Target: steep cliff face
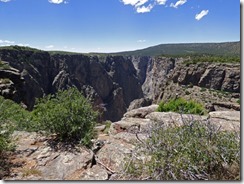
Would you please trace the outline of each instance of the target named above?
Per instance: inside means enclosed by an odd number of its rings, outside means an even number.
[[[187,99],[194,99],[205,104],[205,106],[211,110],[223,110],[215,104],[221,104],[220,106],[228,108],[231,106],[235,109],[239,109],[237,104],[240,94],[240,64],[209,63],[205,62],[206,63],[189,64],[191,65],[186,64],[183,59],[179,58],[174,59],[164,58],[160,58],[162,59],[153,60],[148,67],[147,72],[147,77],[142,87],[145,96],[153,100],[154,103],[157,103],[162,100],[165,101],[178,96],[182,96]]]
[[[2,67],[0,64],[0,94],[17,102],[25,104],[30,109],[34,108],[35,98],[39,98],[46,94],[54,93],[61,89],[65,89],[72,86],[76,86],[93,104],[96,109],[103,113],[101,119],[108,119],[114,121],[119,120],[130,105],[130,109],[137,107],[143,106],[143,104],[156,103],[162,100],[167,100],[178,95],[185,96],[188,98],[205,99],[201,100],[206,104],[236,102],[239,97],[240,89],[240,64],[234,64],[203,63],[186,65],[182,58],[166,58],[110,56],[104,57],[77,55],[61,55],[57,54],[51,55],[47,52],[35,50],[23,50],[19,48],[14,50],[4,49],[0,50],[0,60],[9,67]],[[203,92],[203,88],[214,90],[219,91],[229,92],[230,94],[225,97],[219,97],[213,94],[199,96]],[[135,100],[134,104],[130,103]],[[185,86],[192,86],[187,88]]]
[[[240,92],[240,65],[238,64],[228,64],[204,63],[200,63],[198,64],[190,64],[192,65],[181,64],[177,65],[175,69],[172,73],[172,80],[175,82],[186,85],[192,83],[190,84],[196,85],[201,87],[210,88],[217,90],[221,90],[229,92]]]
[[[23,102],[30,109],[34,108],[35,98],[39,98],[46,94],[54,93],[59,90],[74,86],[81,90],[88,99],[91,100],[95,108],[101,112],[103,112],[101,119],[108,119],[114,121],[118,120],[122,117],[130,103],[132,101],[143,96],[140,83],[138,82],[136,70],[133,65],[130,59],[118,56],[114,57],[110,56],[100,61],[98,57],[94,56],[74,55],[54,55],[50,56],[49,52],[35,51],[11,50],[0,50],[0,56],[1,60],[7,63],[11,68],[15,70],[15,73],[5,69],[5,70],[0,71],[1,78],[9,78],[8,73],[11,73],[11,77],[17,76],[23,80],[12,80],[16,88],[15,93],[18,93],[16,102]],[[5,97],[13,99],[12,95],[2,93]]]

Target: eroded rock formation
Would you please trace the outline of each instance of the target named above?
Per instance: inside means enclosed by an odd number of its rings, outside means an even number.
[[[238,101],[240,94],[240,64],[202,63],[186,65],[183,58],[171,58],[133,57],[112,56],[100,57],[96,56],[55,54],[51,55],[47,52],[35,50],[25,50],[17,49],[13,50],[5,49],[0,49],[0,59],[10,67],[4,69],[0,67],[0,94],[7,98],[12,99],[19,103],[24,103],[30,111],[35,104],[35,99],[47,94],[54,93],[61,89],[65,89],[72,86],[76,86],[93,103],[94,107],[103,114],[101,120],[119,121],[127,110],[149,105],[153,103],[157,103],[162,100],[166,101],[177,96],[182,96],[188,99],[195,99],[205,104],[206,107],[212,110],[218,110],[229,109],[238,110]],[[4,79],[8,79],[7,83]]]

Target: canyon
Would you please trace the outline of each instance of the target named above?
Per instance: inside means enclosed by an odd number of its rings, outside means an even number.
[[[1,63],[0,70],[0,94],[5,97],[13,100],[30,110],[34,107],[36,99],[48,94],[53,94],[59,90],[65,89],[75,86],[91,101],[95,109],[101,113],[101,121],[105,120],[116,121],[120,120],[126,111],[141,107],[159,103],[162,100],[166,101],[177,96],[182,96],[187,99],[194,99],[204,104],[206,108],[212,111],[217,110],[239,110],[240,106],[238,100],[240,97],[240,63],[215,63],[209,62],[190,64],[186,62],[186,58],[182,58],[139,56],[119,56],[111,55],[103,56],[76,54],[52,54],[48,52],[32,49],[26,49],[16,46],[15,49],[0,49],[0,56]]]
[[[8,180],[133,180],[137,179],[144,180],[148,177],[134,178],[124,173],[125,161],[128,156],[135,153],[136,143],[150,138],[148,132],[153,124],[158,123],[169,127],[173,124],[181,127],[187,121],[191,122],[196,120],[206,124],[212,124],[217,127],[219,131],[227,131],[240,132],[240,63],[234,62],[225,63],[217,62],[202,62],[192,63],[189,57],[137,56],[95,55],[53,53],[15,46],[14,49],[6,48],[0,50],[0,95],[13,100],[29,110],[33,109],[37,99],[49,94],[54,94],[59,90],[63,90],[72,87],[77,87],[92,104],[94,109],[100,112],[99,122],[95,128],[98,135],[92,140],[93,146],[89,149],[80,145],[67,144],[53,141],[53,135],[46,136],[39,132],[14,131],[11,136],[16,145],[15,151],[10,154],[9,159],[11,166],[9,172],[3,179]],[[204,105],[209,112],[205,115],[180,114],[173,112],[157,112],[158,104],[162,101],[166,102],[177,97],[182,97],[188,100],[192,99]],[[141,158],[144,162],[145,157]]]

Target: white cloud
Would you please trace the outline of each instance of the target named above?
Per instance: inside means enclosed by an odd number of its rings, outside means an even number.
[[[0,2],[10,2],[12,0],[0,0]]]
[[[5,44],[10,45],[16,43],[14,41],[4,40],[0,40],[0,44]]]
[[[137,40],[138,43],[142,43],[146,42],[146,40]]]
[[[122,0],[122,2],[126,5],[131,5],[137,7],[141,6],[148,2],[150,0]]]
[[[156,0],[157,3],[161,5],[165,5],[167,1],[168,0]]]
[[[140,1],[138,0],[122,0],[122,2],[126,5],[130,5],[134,6]]]
[[[175,3],[176,4],[171,3],[170,6],[170,7],[177,8],[179,7],[177,6],[180,6],[186,3],[188,1],[186,0],[180,0]]]
[[[61,4],[62,3],[67,4],[69,2],[62,0],[48,0],[50,4],[51,3],[56,4]]]
[[[209,10],[203,10],[198,14],[196,14],[195,19],[199,21],[200,20],[209,13]]]
[[[151,11],[153,7],[153,6],[154,5],[150,4],[147,6],[137,7],[136,9],[137,13],[146,13]]]
[[[31,46],[29,44],[17,43],[15,43],[15,41],[4,40],[0,40],[0,46],[9,46],[13,45],[24,46],[24,47]]]
[[[124,5],[130,5],[135,7],[137,13],[144,13],[152,11],[150,10],[155,6],[151,4],[150,4],[146,6],[144,5],[150,0],[122,0],[120,1],[124,3]]]
[[[148,0],[147,0],[141,0],[134,6],[137,7],[141,6],[148,2]]]
[[[27,44],[18,43],[17,45],[19,46],[28,47],[31,45]]]
[[[54,48],[54,45],[49,45],[44,48],[50,49]]]

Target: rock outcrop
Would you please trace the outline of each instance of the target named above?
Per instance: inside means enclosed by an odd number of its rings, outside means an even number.
[[[10,69],[4,69],[0,67],[0,94],[17,102],[25,104],[30,111],[33,108],[36,98],[73,86],[77,87],[92,102],[95,109],[101,112],[102,115],[101,120],[119,121],[126,111],[156,103],[162,100],[166,101],[177,96],[182,96],[188,99],[194,99],[203,103],[209,110],[224,110],[226,109],[239,110],[238,100],[240,95],[240,64],[201,63],[186,65],[183,58],[149,57],[136,57],[108,56],[104,57],[100,56],[90,56],[79,54],[74,55],[58,54],[50,54],[44,51],[24,49],[20,47],[16,47],[16,49],[0,49],[0,55],[1,61],[8,65]],[[3,79],[9,79],[9,82],[4,84]]]
[[[94,140],[94,145],[92,149],[88,149],[83,147],[70,144],[56,143],[58,142],[53,141],[53,137],[46,137],[40,134],[23,132],[14,132],[13,137],[17,145],[16,150],[12,156],[11,161],[15,166],[11,168],[11,175],[3,179],[6,180],[124,180],[128,179],[124,172],[126,160],[132,154],[137,142],[150,138],[149,131],[153,124],[160,123],[169,126],[173,125],[182,126],[186,122],[192,122],[196,120],[202,122],[216,125],[219,131],[235,131],[236,133],[240,133],[240,111],[222,111],[210,112],[208,116],[203,116],[187,114],[181,114],[170,112],[155,112],[155,107],[158,105],[152,105],[152,106],[136,109],[129,112],[119,121],[111,124],[109,131],[109,134],[103,133],[103,129],[100,127],[96,128],[101,131],[96,140]],[[137,116],[143,112],[144,116]]]

